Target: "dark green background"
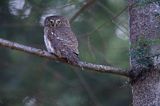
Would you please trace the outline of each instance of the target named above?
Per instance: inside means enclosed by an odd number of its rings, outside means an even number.
[[[122,77],[110,74],[98,73],[87,70],[83,70],[60,63],[36,56],[18,51],[12,50],[6,48],[0,47],[0,106],[30,106],[26,104],[35,100],[38,106],[129,106],[131,103],[131,91],[126,79]],[[80,60],[100,64],[107,64],[124,68],[129,68],[129,55],[128,51],[129,45],[127,38],[128,38],[128,22],[127,9],[120,15],[115,18],[113,18],[123,10],[127,5],[126,0],[97,0],[91,7],[81,13],[71,24],[73,30],[79,41]],[[18,13],[15,16],[10,9],[15,6],[14,3],[20,0],[0,0],[0,37],[6,39],[30,46],[45,49],[43,38],[43,28],[40,21],[45,14],[50,15],[48,14],[54,13],[68,17],[70,19],[84,4],[87,0],[26,0],[23,9],[13,9]],[[24,13],[28,8],[32,8],[30,14],[25,16]],[[105,22],[107,23],[97,30],[95,30],[98,26],[104,23]]]

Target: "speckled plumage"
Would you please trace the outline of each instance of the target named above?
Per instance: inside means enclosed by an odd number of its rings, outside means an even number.
[[[44,38],[47,49],[49,52],[53,53],[60,58],[64,59],[68,62],[75,64],[77,64],[79,59],[78,58],[79,51],[78,50],[78,42],[76,37],[72,31],[68,20],[65,17],[61,16],[50,16],[46,18],[44,24]]]

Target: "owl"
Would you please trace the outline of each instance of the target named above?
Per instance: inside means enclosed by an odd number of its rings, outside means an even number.
[[[74,33],[72,32],[69,21],[68,19],[62,16],[49,16],[48,18],[47,16],[44,22],[44,41],[48,52],[52,53],[59,58],[64,60],[72,64],[78,64],[79,59],[78,56],[79,53],[78,48],[78,42],[76,37]]]

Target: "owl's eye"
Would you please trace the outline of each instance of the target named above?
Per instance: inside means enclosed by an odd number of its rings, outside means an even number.
[[[60,19],[56,20],[56,24],[58,25],[62,22],[59,20]]]
[[[54,25],[54,20],[50,20],[51,25]]]

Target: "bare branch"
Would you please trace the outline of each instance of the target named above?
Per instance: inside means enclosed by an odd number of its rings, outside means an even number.
[[[71,20],[70,18],[70,23],[72,23],[82,12],[93,4],[95,4],[93,3],[97,0],[88,0],[87,3],[84,4],[74,15],[75,16],[72,16]]]
[[[104,65],[100,65],[89,63],[84,62],[80,61],[79,62],[79,63],[75,65],[73,64],[68,63],[65,61],[61,59],[60,59],[44,50],[39,49],[27,46],[17,43],[6,40],[0,38],[0,46],[5,47],[12,49],[18,50],[21,51],[32,54],[42,57],[44,57],[50,59],[59,61],[64,63],[69,64],[73,66],[79,67],[83,69],[89,69],[97,72],[106,73],[110,73],[119,75],[127,77],[129,77],[128,72],[129,71],[118,68]]]

